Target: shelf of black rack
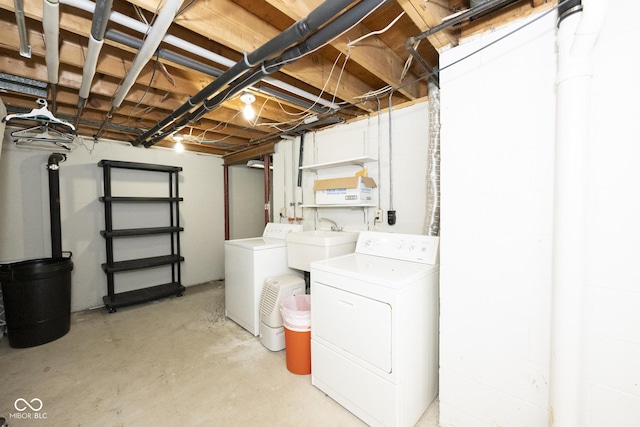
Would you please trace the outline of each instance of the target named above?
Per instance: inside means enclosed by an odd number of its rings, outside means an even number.
[[[120,196],[116,197],[110,196],[112,197],[101,197],[98,199],[102,202],[164,202],[178,202],[183,201],[183,197],[155,197],[133,196]]]
[[[153,267],[173,264],[184,261],[184,257],[177,255],[163,255],[165,256],[160,256],[127,260],[123,261],[118,261],[111,264],[103,263],[101,268],[107,273],[111,273],[135,270]]]
[[[112,312],[121,307],[133,305],[171,296],[181,296],[185,289],[180,283],[173,282],[149,287],[141,289],[117,293],[111,296],[108,295],[103,297],[103,301],[106,307]]]
[[[121,229],[109,231],[105,230],[101,230],[100,233],[102,237],[124,237],[141,236],[157,234],[167,234],[179,232],[183,231],[185,229],[182,227],[155,227],[143,228]]]
[[[142,163],[136,162],[120,161],[112,160],[102,160],[98,162],[98,166],[102,167],[107,166],[114,168],[128,169],[137,170],[152,171],[163,172],[178,172],[183,170],[182,167],[177,166],[173,166],[153,164]]]

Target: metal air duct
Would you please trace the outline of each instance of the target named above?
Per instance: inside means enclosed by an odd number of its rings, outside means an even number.
[[[430,80],[428,85],[429,103],[429,137],[428,154],[427,177],[427,194],[426,221],[424,234],[431,236],[439,236],[440,216],[440,98],[439,87]]]
[[[14,0],[14,5],[16,20],[16,24],[18,28],[19,37],[20,41],[20,46],[19,51],[20,55],[27,58],[31,58],[31,47],[28,42],[28,36],[26,28],[24,11],[23,0]]]

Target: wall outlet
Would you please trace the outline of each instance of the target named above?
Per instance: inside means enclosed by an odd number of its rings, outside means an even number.
[[[377,209],[375,214],[375,218],[374,223],[381,223],[383,220],[383,212],[381,209]]]

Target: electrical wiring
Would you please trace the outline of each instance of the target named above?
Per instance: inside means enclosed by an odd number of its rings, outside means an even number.
[[[228,121],[223,123],[224,122],[219,122],[218,125],[214,126],[210,128],[206,129],[197,136],[196,139],[200,139],[199,143],[204,143],[204,138],[208,132],[212,132],[221,127],[221,125],[223,130],[227,128],[229,124],[229,122],[233,120],[241,114],[240,110]],[[222,141],[231,137],[231,135],[230,135],[220,140]]]
[[[439,69],[434,69],[434,73],[438,73],[467,59],[510,36],[543,18],[571,0],[561,0],[558,4],[529,21],[474,51]],[[362,95],[356,96],[356,98],[361,99],[376,98],[391,88],[390,96],[394,92],[400,89],[430,78],[431,74],[427,74],[396,88],[388,86],[382,88],[377,91],[372,92],[368,92]]]
[[[383,29],[374,31],[364,35],[351,42],[347,43],[347,48],[351,48],[355,44],[371,36],[376,35],[382,34],[387,31],[405,14],[404,10],[403,12],[398,15],[393,21],[384,28]]]
[[[405,12],[403,11],[383,29],[370,32],[346,44],[347,50],[346,57],[336,84],[336,89],[333,96],[332,102],[335,102],[336,97],[340,81],[348,60],[350,56],[350,51],[354,46],[357,43],[371,36],[376,35],[382,34],[390,29],[401,17],[405,15]],[[387,86],[381,93],[386,92],[392,86]],[[403,70],[403,74],[405,74],[404,68]],[[408,68],[406,63],[405,68]],[[403,77],[399,80],[402,81]],[[357,99],[361,97],[356,97]]]
[[[313,53],[327,45],[331,40],[324,44],[315,48],[315,49],[302,53],[299,55],[281,62],[270,64],[268,68],[273,68],[289,64],[303,57]],[[378,5],[374,7],[369,11],[350,27],[346,29],[342,32],[333,37],[332,41],[342,36],[346,33],[352,29],[386,3],[386,0],[382,0]]]
[[[413,62],[413,56],[409,54],[408,58],[405,63],[399,80],[401,82],[405,79],[410,69],[411,65]],[[420,41],[418,41],[413,45],[413,49],[417,51],[417,49],[420,43]]]
[[[350,46],[345,57],[345,59],[341,68],[340,73],[337,80],[335,89],[332,100],[332,103],[335,103],[335,101],[341,79],[345,68],[350,56]]]
[[[144,99],[151,89],[153,80],[156,72],[159,59],[156,52],[156,61],[152,70],[151,76],[148,83],[145,88],[145,90],[141,96],[139,100],[131,109],[127,117],[123,121],[119,122],[113,122],[116,124],[126,124],[130,120],[132,116],[136,111],[136,109],[140,106]]]
[[[173,133],[199,119],[209,112],[217,108],[230,97],[249,86],[254,80],[277,71],[285,65],[293,63],[298,59],[313,53],[328,44],[331,40],[341,36],[384,5],[389,0],[377,0],[377,5],[370,7],[367,3],[367,10],[360,14],[348,28],[340,27],[336,34],[332,33],[331,39],[323,39],[322,43],[309,44],[305,43],[286,49],[280,57],[271,61],[262,62],[259,67],[255,67],[240,77],[234,79],[231,86],[214,96],[210,97],[202,102],[198,101],[200,105],[197,109],[188,114],[182,111],[187,104],[185,104],[179,109],[182,119],[176,124],[177,117],[169,116],[151,129],[147,130],[137,141],[141,139],[151,139],[143,143],[147,148],[165,136]],[[153,136],[148,135],[153,132]]]
[[[140,18],[147,26],[147,30],[143,37],[143,43],[152,29],[152,25],[158,15],[159,11],[164,0],[159,0],[150,23],[149,23],[136,5],[133,6]],[[114,107],[112,106],[105,119],[102,125],[95,136],[96,140],[100,137],[104,130],[106,124],[111,121],[113,113]],[[154,66],[152,77],[146,90],[136,107],[141,103],[143,98],[150,89],[153,79],[153,74],[155,74],[156,67]],[[118,88],[111,98],[111,103],[113,106],[113,102],[120,87],[125,80],[126,72],[120,81]],[[124,123],[128,121],[133,113],[131,111]],[[139,50],[131,64],[133,64],[137,56],[140,51]]]
[[[520,26],[512,30],[500,37],[490,42],[476,50],[466,55],[438,70],[438,72],[442,71],[467,59],[472,56],[497,43],[503,40],[521,30],[543,18],[552,12],[556,10],[564,4],[571,0],[563,0],[565,1],[560,1],[557,5],[553,7]]]
[[[277,130],[282,131],[278,126],[296,123],[296,125],[292,128],[286,130],[290,130],[298,126],[308,117],[312,116],[311,109],[316,104],[315,102],[308,108],[300,112],[292,113],[285,110],[279,100],[273,97],[269,97],[264,102],[256,117],[260,117],[260,114],[269,100],[275,100],[280,106],[282,111],[291,116],[302,116],[300,118],[284,122],[257,123],[257,119],[251,124],[255,127],[260,126],[267,126],[272,127]],[[322,88],[319,97],[324,93],[330,81],[339,60],[342,55],[341,51],[334,61],[329,74]],[[339,84],[344,67],[348,59],[348,54],[344,62],[340,75],[336,84],[336,88],[339,87]],[[332,103],[335,103],[335,94],[332,101]]]
[[[355,96],[354,98],[357,99],[364,99],[373,98],[383,94],[393,89],[391,85],[386,85],[381,88],[376,90],[370,91],[362,95]]]
[[[178,11],[175,16],[176,18],[182,14],[188,9],[195,4],[197,0],[191,0],[179,10]]]

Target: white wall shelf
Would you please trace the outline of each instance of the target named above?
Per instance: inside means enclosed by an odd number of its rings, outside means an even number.
[[[366,163],[376,161],[376,159],[369,157],[357,157],[359,158],[346,159],[338,161],[316,164],[304,166],[299,167],[302,170],[306,170],[315,171],[315,170],[331,168],[350,165],[357,165],[362,166]]]
[[[303,208],[362,208],[375,207],[378,205],[372,204],[304,204],[300,206]]]

